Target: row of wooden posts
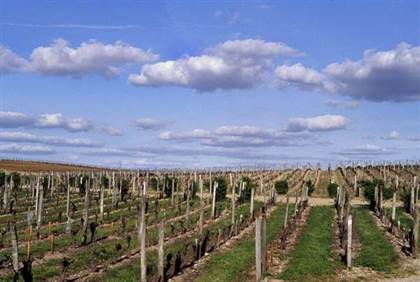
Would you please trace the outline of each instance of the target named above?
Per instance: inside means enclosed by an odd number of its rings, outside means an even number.
[[[255,249],[256,261],[255,259],[256,267],[256,281],[259,282],[263,280],[263,276],[267,269],[268,256],[272,256],[272,250],[269,254],[267,247],[266,235],[267,229],[266,219],[267,220],[266,210],[263,208],[255,220]],[[300,190],[300,196],[297,190],[296,193],[294,213],[292,217],[288,218],[289,208],[289,197],[287,195],[284,219],[283,224],[279,224],[278,227],[283,229],[280,236],[281,240],[281,248],[285,250],[289,237],[295,229],[296,230],[297,223],[303,212],[308,205],[308,186],[303,186]],[[273,201],[274,204],[275,199]]]
[[[340,247],[342,251],[344,259],[348,268],[352,268],[352,243],[354,231],[354,222],[355,218],[351,211],[351,195],[349,191],[342,187],[337,187],[337,192],[335,200],[335,205],[337,217],[337,221],[339,232]]]
[[[377,216],[388,231],[395,236],[397,236],[402,242],[403,247],[403,251],[410,253],[414,258],[418,258],[418,238],[419,220],[418,209],[416,205],[417,201],[418,193],[418,188],[413,186],[412,185],[410,194],[409,211],[413,218],[413,226],[407,230],[401,224],[399,220],[396,220],[396,205],[397,191],[393,191],[392,204],[391,215],[387,214],[387,210],[384,208],[383,201],[383,194],[382,187],[375,187],[373,209],[376,216]],[[415,180],[416,183],[416,177]]]

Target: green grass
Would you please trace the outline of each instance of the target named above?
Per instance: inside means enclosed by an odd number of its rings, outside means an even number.
[[[205,271],[200,274],[201,275],[193,280],[199,282],[214,281],[238,281],[243,278],[244,272],[248,271],[253,265],[255,260],[255,239],[253,235],[239,242],[238,242],[233,249],[219,254],[213,255],[209,260],[205,268]],[[267,220],[267,243],[269,243],[281,233],[284,217],[285,207],[278,207]],[[293,209],[290,205],[289,213],[292,214]]]
[[[280,278],[286,280],[309,281],[330,275],[335,274],[336,264],[332,257],[333,257],[331,247],[333,232],[332,224],[334,217],[334,212],[332,207],[313,207],[310,212],[307,225],[301,238],[296,248],[293,252],[292,257],[287,267],[284,272],[280,274]]]
[[[356,208],[354,210],[356,218],[356,226],[355,226],[357,235],[361,244],[361,248],[355,260],[355,265],[360,266],[368,267],[374,270],[389,273],[396,269],[396,262],[398,262],[398,257],[389,241],[386,238],[384,234],[374,222],[372,216],[367,208]]]
[[[396,220],[397,222],[400,221],[401,226],[407,229],[411,228],[413,225],[414,221],[412,217],[408,214],[406,213],[404,208],[402,207],[397,207],[396,210]],[[387,208],[387,214],[390,215],[392,214],[392,208]]]

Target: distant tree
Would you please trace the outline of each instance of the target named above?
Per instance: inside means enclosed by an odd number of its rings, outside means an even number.
[[[275,188],[278,194],[287,194],[288,190],[288,182],[285,180],[279,180],[275,182]]]
[[[315,186],[311,179],[309,179],[306,183],[306,184],[308,188],[308,195],[311,196],[311,195],[314,191],[315,190]]]
[[[107,178],[104,174],[101,178],[101,182],[102,186],[106,189],[109,188],[109,181],[108,176]]]
[[[328,194],[330,198],[335,198],[337,194],[337,190],[338,186],[336,183],[329,183],[328,187],[327,188]]]
[[[151,178],[150,181],[150,188],[153,190],[157,191],[158,179],[156,178]],[[160,180],[159,182],[159,186],[161,186]]]
[[[227,183],[225,178],[220,176],[216,178],[215,179],[214,181],[218,183],[218,186],[216,196],[216,202],[218,202],[223,200],[226,198],[227,190]]]
[[[121,188],[120,186],[121,190],[121,200],[125,200],[127,193],[128,195],[129,187],[129,183],[128,179],[123,179],[121,182]]]
[[[370,202],[371,208],[374,203],[374,195],[375,187],[382,189],[382,193],[383,197],[384,200],[389,199],[392,197],[393,193],[392,189],[389,187],[385,187],[384,181],[379,179],[373,179],[373,181],[361,181],[360,184],[363,190],[363,194],[366,199]]]

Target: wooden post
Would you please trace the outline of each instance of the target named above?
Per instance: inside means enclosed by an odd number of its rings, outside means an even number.
[[[29,226],[29,237],[27,245],[27,260],[29,260],[31,256],[32,240],[32,230],[33,230],[32,226]]]
[[[235,210],[236,200],[235,185],[233,183],[232,178],[232,174],[230,174],[231,181],[232,193],[232,216],[231,223],[234,224],[235,222]]]
[[[202,235],[203,231],[204,212],[203,192],[203,181],[201,177],[201,175],[199,175],[199,180],[200,198],[200,210],[199,227],[199,232],[200,236]]]
[[[83,215],[83,224],[82,228],[83,240],[83,244],[86,244],[87,240],[88,225],[89,215],[89,207],[90,201],[89,197],[90,195],[89,191],[90,189],[90,179],[88,179],[86,183],[85,192],[84,206]]]
[[[261,237],[261,218],[257,216],[255,225],[256,227],[255,243],[256,253],[256,281],[259,282],[261,281],[262,275],[262,265],[261,258],[262,260],[261,245],[262,242]]]
[[[213,189],[211,188],[213,188],[212,183],[212,173],[210,169],[209,176],[209,192],[210,194],[213,193]]]
[[[347,226],[347,249],[346,253],[347,257],[347,267],[350,268],[352,267],[352,215],[350,214],[348,215]]]
[[[18,251],[18,240],[17,235],[16,224],[14,220],[11,224],[10,222],[10,229],[12,248],[12,265],[15,276],[16,278],[19,272],[19,268]]]
[[[289,197],[287,194],[286,205],[284,220],[283,229],[285,229],[287,225],[288,218],[289,202]]]
[[[213,220],[215,218],[216,206],[216,197],[218,185],[217,181],[216,183],[215,181],[213,194],[212,205],[212,216]]]
[[[392,218],[392,223],[393,227],[395,225],[396,213],[396,191],[393,192],[392,208],[392,213],[391,220]]]
[[[146,194],[146,183],[144,180],[143,184],[142,201],[140,219],[139,230],[140,236],[139,240],[140,244],[140,272],[141,282],[146,282],[147,275],[146,252],[146,235],[145,216]]]
[[[379,211],[382,212],[383,210],[383,189],[381,186],[379,189]]]
[[[415,195],[414,186],[411,186],[410,202],[410,212],[413,216],[414,215],[415,205],[415,199],[414,201]]]
[[[252,220],[254,213],[254,188],[253,186],[251,192],[250,207],[250,216]]]
[[[158,273],[160,280],[158,281],[165,281],[164,278],[165,278],[164,275],[164,219],[161,219],[159,226],[159,233],[158,252]]]
[[[38,239],[40,235],[40,230],[42,223],[42,218],[43,200],[43,185],[41,185],[39,190],[39,198],[37,218],[37,235]]]
[[[38,174],[37,178],[37,182],[35,196],[35,215],[37,219],[38,217],[38,211],[39,197],[40,181],[40,177]],[[5,180],[5,184],[6,186],[6,182]]]
[[[261,228],[261,269],[261,270],[263,274],[266,270],[266,217],[265,210],[264,210],[262,215]]]
[[[190,191],[192,188],[192,182],[189,181],[187,188],[187,199],[186,206],[187,204],[186,209],[186,218],[187,224],[189,220],[190,206]]]
[[[102,184],[100,184],[100,220],[101,224],[103,222],[104,214],[104,183]],[[134,196],[134,193],[133,194]]]
[[[68,183],[67,186],[67,192],[66,207],[66,214],[68,218],[70,215],[70,183]],[[69,175],[68,173],[67,175]]]
[[[413,243],[412,249],[413,257],[417,259],[418,257],[417,245],[418,239],[419,220],[418,215],[418,211],[416,207],[414,207],[414,217],[413,234],[413,240],[412,245]]]
[[[171,203],[173,206],[174,202],[175,186],[175,180],[173,175],[171,183]]]

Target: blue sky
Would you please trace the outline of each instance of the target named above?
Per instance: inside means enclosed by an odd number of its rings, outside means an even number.
[[[320,162],[417,160],[419,156],[420,132],[420,1],[414,1],[202,1],[90,1],[1,1],[0,6],[0,158],[36,159],[113,166],[140,168],[171,167],[250,166]]]

